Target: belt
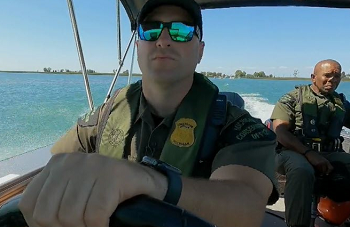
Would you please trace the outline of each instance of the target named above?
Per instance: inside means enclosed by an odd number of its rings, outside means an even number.
[[[321,152],[335,152],[342,151],[342,142],[341,138],[332,139],[332,140],[323,141],[319,138],[311,138],[313,139],[309,139],[305,140],[305,145],[316,151]]]

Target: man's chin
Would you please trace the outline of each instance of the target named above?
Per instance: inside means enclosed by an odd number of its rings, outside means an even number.
[[[152,73],[152,78],[155,82],[162,83],[172,83],[177,79],[178,75],[176,74],[174,74],[174,70],[170,70],[172,71],[154,71],[153,75]]]
[[[335,90],[335,88],[331,87],[333,88],[324,88],[321,93],[328,94],[332,94]]]

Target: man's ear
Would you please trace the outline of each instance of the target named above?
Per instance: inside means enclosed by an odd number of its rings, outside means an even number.
[[[200,41],[199,48],[198,65],[201,61],[203,56],[204,51],[205,43],[204,41]]]
[[[311,80],[314,84],[316,80],[315,78],[317,76],[315,74],[311,74]]]

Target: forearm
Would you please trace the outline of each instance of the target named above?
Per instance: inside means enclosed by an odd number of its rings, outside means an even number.
[[[267,202],[272,192],[273,188],[271,180],[263,173],[247,166],[235,165],[221,166],[213,172],[209,180],[205,179],[197,179],[182,177],[182,182],[183,186],[178,206],[200,217],[209,222],[221,227],[259,227],[263,219]],[[162,200],[164,199],[168,183],[166,177],[162,174],[145,166],[143,170],[147,173],[148,177],[143,174],[136,174],[146,183],[145,187],[136,187],[144,190],[139,194],[146,194],[155,198]]]
[[[260,226],[264,216],[267,198],[264,198],[251,187],[239,181],[227,181],[211,180],[197,179],[183,178],[183,188],[179,203],[179,206],[220,227],[256,227]]]
[[[302,143],[299,139],[290,132],[286,130],[276,131],[277,138],[278,142],[288,149],[296,152],[302,154],[304,154],[305,151],[309,149],[309,148]]]

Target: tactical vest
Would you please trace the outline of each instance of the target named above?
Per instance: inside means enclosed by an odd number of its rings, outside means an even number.
[[[329,122],[329,126],[326,134],[324,135],[321,134],[318,127],[319,123],[318,114],[318,105],[316,100],[315,95],[309,85],[295,87],[298,89],[298,101],[295,108],[296,112],[301,112],[302,114],[301,118],[296,116],[296,123],[302,127],[302,134],[307,138],[319,138],[323,139],[325,137],[328,139],[335,139],[339,138],[342,128],[345,115],[345,109],[343,103],[339,94],[335,92],[333,93],[332,98],[334,100],[331,100],[335,107],[335,109]]]
[[[210,116],[212,105],[215,101],[218,94],[218,88],[208,79],[202,75],[195,73],[192,87],[181,103],[177,110],[171,129],[160,157],[161,160],[180,169],[184,176],[191,176],[198,158],[198,154],[205,137],[204,133],[206,126],[208,117]],[[96,150],[100,154],[119,159],[126,158],[125,154],[126,146],[125,140],[128,136],[133,123],[136,119],[138,112],[142,87],[141,80],[120,90],[113,97],[110,110],[102,117],[102,122],[106,123],[99,125],[97,141]],[[206,94],[204,98],[198,96]]]

